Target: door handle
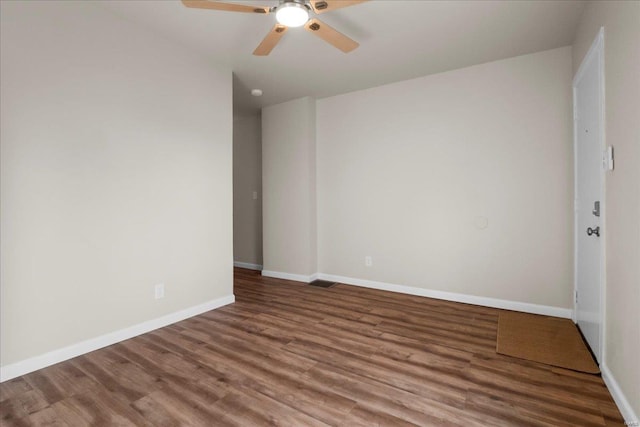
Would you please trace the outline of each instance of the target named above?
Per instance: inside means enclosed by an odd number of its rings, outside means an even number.
[[[591,227],[587,228],[587,234],[590,236],[595,234],[595,235],[599,237],[600,235],[600,233],[599,226],[596,227],[592,229],[593,228],[589,228]]]

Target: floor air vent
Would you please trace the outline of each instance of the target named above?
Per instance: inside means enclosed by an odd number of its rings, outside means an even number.
[[[311,282],[310,281],[309,285],[318,287],[327,288],[334,286],[336,283],[336,282],[321,280],[316,280]]]

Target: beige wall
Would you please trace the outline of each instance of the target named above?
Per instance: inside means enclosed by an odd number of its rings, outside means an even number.
[[[572,166],[571,47],[565,47],[319,100],[317,106],[319,269],[321,273],[457,293],[565,308],[572,308],[572,199],[573,189]],[[365,256],[372,256],[373,266],[365,267]]]
[[[588,3],[578,29],[574,45],[573,68],[576,72],[601,27],[605,28],[605,76],[606,144],[614,146],[615,160],[615,170],[606,174],[606,256],[607,260],[606,295],[605,363],[611,371],[638,417],[640,413],[640,295],[640,1],[594,1]]]
[[[310,275],[317,272],[316,211],[316,195],[315,100],[308,97],[264,108],[262,112],[263,188],[263,255],[265,271],[278,272],[300,275]]]
[[[231,71],[197,59],[183,49],[114,15],[91,2],[2,2],[1,7],[1,271],[1,358],[3,366],[232,294],[232,138]],[[153,285],[165,282],[166,298],[153,300]]]
[[[262,175],[261,152],[261,116],[259,112],[254,114],[234,115],[233,124],[233,199],[234,261],[257,266],[262,265]]]

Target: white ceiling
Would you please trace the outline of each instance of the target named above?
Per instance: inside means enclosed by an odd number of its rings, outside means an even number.
[[[360,47],[347,55],[301,28],[291,28],[268,57],[256,57],[251,53],[275,23],[275,16],[185,8],[180,1],[167,0],[117,1],[98,3],[118,14],[180,43],[193,50],[231,67],[234,73],[234,106],[237,113],[305,96],[320,98],[379,85],[572,44],[577,24],[584,7],[584,1],[501,0],[497,1],[424,1],[376,0],[322,14],[319,18],[336,29],[359,42]],[[279,1],[247,1],[235,3],[272,6]],[[248,92],[253,88],[261,88],[265,94],[260,98],[252,97]]]

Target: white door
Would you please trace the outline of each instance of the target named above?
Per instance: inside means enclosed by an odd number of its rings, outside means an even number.
[[[603,271],[603,216],[604,211],[603,188],[603,154],[604,150],[603,129],[604,94],[602,89],[603,79],[602,70],[603,46],[602,31],[596,39],[574,79],[574,110],[575,178],[576,192],[575,196],[576,270],[576,322],[599,362],[602,360],[602,317],[603,303],[602,299]]]

